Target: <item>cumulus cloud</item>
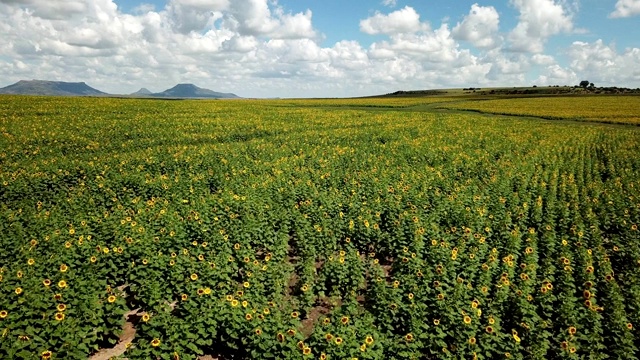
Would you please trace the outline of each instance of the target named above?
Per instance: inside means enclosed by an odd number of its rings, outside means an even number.
[[[563,6],[564,2],[559,3],[554,0],[511,0],[511,2],[519,11],[519,21],[515,28],[509,33],[508,37],[510,44],[510,49],[514,51],[534,53],[539,53],[543,51],[546,40],[551,36],[564,32],[569,32],[573,29],[572,14]]]
[[[411,6],[407,6],[402,9],[390,13],[386,15],[378,12],[371,17],[360,21],[360,30],[365,33],[370,35],[381,34],[412,33],[428,29],[428,25],[420,21],[420,16]]]
[[[472,5],[471,9],[468,15],[464,17],[463,21],[458,23],[453,29],[452,32],[454,38],[460,40],[468,41],[478,48],[494,48],[497,44],[496,36],[499,26],[499,15],[495,8],[491,6],[485,7],[479,6],[477,3]]]
[[[344,37],[329,45],[322,45],[322,35],[314,26],[311,10],[292,13],[274,0],[170,0],[161,8],[142,4],[128,14],[121,11],[112,0],[0,0],[0,78],[7,84],[25,78],[73,81],[85,81],[102,90],[114,93],[132,92],[143,86],[159,91],[181,82],[192,82],[200,86],[246,96],[351,96],[384,93],[400,89],[417,89],[451,87],[518,85],[530,84],[532,73],[539,77],[539,84],[568,82],[577,77],[586,77],[598,84],[639,84],[640,49],[630,48],[620,52],[601,41],[590,43],[574,42],[563,58],[556,58],[538,51],[528,54],[506,51],[498,28],[500,19],[494,7],[474,5],[452,29],[445,21],[432,28],[413,7],[375,14],[359,22],[361,32],[374,36],[370,45]],[[520,12],[519,24],[507,38],[511,50],[519,35],[528,43],[538,41],[543,45],[547,38],[562,32],[573,31],[568,0],[512,0]],[[464,46],[482,49],[480,53]]]
[[[551,65],[555,63],[555,60],[553,56],[541,54],[534,54],[531,56],[531,60],[534,64],[539,65]]]
[[[619,18],[635,16],[640,14],[640,0],[618,0],[615,5],[615,10],[608,16],[614,18]]]
[[[582,77],[588,78],[594,83],[606,85],[617,85],[627,82],[632,81],[636,83],[640,82],[640,69],[637,64],[640,64],[640,48],[626,48],[623,53],[618,53],[613,44],[607,45],[600,39],[592,43],[576,41],[569,47],[568,54],[570,61],[570,67]]]

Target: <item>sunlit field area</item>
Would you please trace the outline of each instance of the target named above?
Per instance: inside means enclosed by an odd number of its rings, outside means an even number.
[[[549,119],[565,119],[587,121],[595,121],[609,123],[620,123],[640,125],[640,96],[589,96],[575,97],[566,96],[564,97],[546,97],[524,98],[471,100],[447,104],[443,107],[451,109],[457,109],[470,110],[494,114],[534,116]]]
[[[2,96],[0,106],[0,359],[85,359],[117,344],[126,325],[136,330],[118,357],[132,359],[194,359],[205,354],[222,359],[615,359],[640,357],[640,138],[639,97],[530,98],[477,101],[447,97],[335,100],[174,100]],[[628,123],[624,126],[568,120],[573,119]],[[529,117],[486,115],[464,109]]]

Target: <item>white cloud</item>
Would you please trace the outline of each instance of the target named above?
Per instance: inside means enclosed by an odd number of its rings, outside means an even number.
[[[55,1],[49,0],[0,0],[0,78],[3,86],[21,79],[43,79],[87,82],[101,90],[114,93],[129,93],[145,86],[159,92],[180,82],[192,82],[199,86],[246,96],[345,96],[368,95],[404,89],[481,86],[506,86],[532,84],[531,74],[536,73],[538,83],[561,84],[583,76],[597,84],[640,86],[640,49],[630,48],[618,53],[614,46],[602,42],[574,43],[563,57],[556,58],[538,51],[528,56],[506,50],[502,45],[498,25],[500,19],[494,8],[473,5],[468,14],[459,14],[460,22],[451,29],[445,21],[432,29],[412,7],[376,14],[359,22],[362,33],[376,35],[368,47],[346,35],[331,45],[322,45],[322,35],[314,28],[311,10],[292,13],[273,0],[171,0],[162,8],[141,4],[129,14],[123,13],[112,0]],[[559,9],[551,0],[514,0],[521,11],[520,28],[526,41],[544,43],[549,36],[573,29],[571,25],[560,26],[562,19],[571,20],[570,10]],[[467,48],[472,45],[483,50],[480,54]],[[555,0],[567,8],[568,0]]]
[[[395,7],[397,4],[397,0],[383,0],[382,3],[385,6],[391,7]]]
[[[520,12],[518,25],[509,33],[508,37],[510,44],[510,49],[514,51],[535,53],[539,53],[543,51],[546,40],[551,36],[564,32],[570,32],[573,28],[572,15],[568,10],[563,7],[564,2],[557,3],[555,0],[511,0],[511,2]]]
[[[468,15],[464,17],[463,21],[458,23],[452,30],[453,38],[461,40],[468,41],[478,48],[494,48],[497,44],[496,36],[499,26],[499,14],[493,6],[485,7],[479,6],[477,3],[472,5],[471,9]]]
[[[640,0],[618,0],[615,5],[615,10],[608,17],[615,18],[629,17],[633,16],[640,15]]]
[[[534,54],[531,56],[531,60],[534,64],[539,65],[551,65],[555,63],[555,60],[553,56],[541,54]]]
[[[572,44],[568,51],[571,69],[580,75],[580,77],[586,78],[598,85],[605,85],[612,86],[631,82],[636,84],[640,83],[640,48],[626,48],[622,54],[617,52],[614,45],[607,45],[600,39],[592,43],[583,42],[577,41]]]
[[[389,34],[412,33],[428,29],[428,25],[420,22],[420,16],[411,6],[407,6],[402,9],[392,12],[387,15],[382,14],[378,12],[371,17],[360,21],[360,30],[365,33],[370,35],[379,34]]]

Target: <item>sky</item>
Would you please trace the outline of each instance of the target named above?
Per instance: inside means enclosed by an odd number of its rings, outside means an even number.
[[[232,92],[242,97],[338,97],[362,96],[408,90],[470,87],[572,85],[588,80],[598,86],[640,87],[640,0],[516,0],[492,1],[440,0],[34,0],[0,0],[0,86],[31,79],[81,82],[108,93],[129,94],[144,87],[154,92],[162,91],[179,83],[190,83],[216,91]]]

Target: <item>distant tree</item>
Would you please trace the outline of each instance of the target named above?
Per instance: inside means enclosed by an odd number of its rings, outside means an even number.
[[[594,88],[595,87],[594,83],[590,83],[589,86],[590,88]]]
[[[589,86],[590,82],[588,80],[584,80],[580,82],[579,86],[586,89]]]

